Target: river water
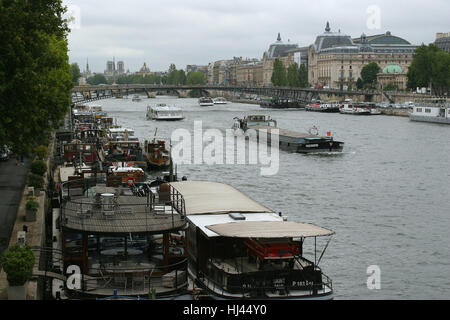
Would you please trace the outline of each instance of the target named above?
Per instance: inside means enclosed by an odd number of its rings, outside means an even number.
[[[212,128],[223,131],[233,126],[233,118],[253,114],[267,114],[277,121],[280,128],[304,132],[314,125],[323,133],[331,130],[336,140],[345,141],[344,153],[340,154],[312,155],[294,154],[280,151],[278,174],[270,176],[261,176],[261,165],[178,165],[178,176],[186,176],[190,180],[207,180],[231,184],[255,200],[295,221],[311,223],[336,231],[319,265],[332,280],[336,299],[450,299],[450,163],[450,126],[445,125],[411,122],[406,118],[379,115],[362,117],[348,115],[307,112],[300,110],[278,110],[262,109],[257,105],[231,103],[200,108],[196,99],[179,99],[172,97],[159,97],[135,102],[130,99],[113,99],[100,101],[104,110],[122,126],[133,128],[141,141],[153,136],[157,127],[159,136],[170,137],[174,129],[183,128],[193,132],[195,121],[202,121],[204,130]],[[178,122],[161,122],[147,121],[145,116],[147,104],[165,103],[183,108],[186,119]],[[368,289],[367,279],[378,274],[368,273],[368,266],[379,266],[380,289]],[[314,240],[308,239],[304,245],[311,254],[314,249]],[[317,239],[318,249],[324,249],[328,239]]]

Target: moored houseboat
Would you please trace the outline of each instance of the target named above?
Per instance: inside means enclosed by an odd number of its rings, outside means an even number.
[[[199,181],[171,182],[171,186],[183,196],[188,224],[187,238],[188,244],[188,273],[194,284],[214,299],[332,299],[333,292],[332,281],[324,274],[319,266],[320,259],[323,255],[326,245],[320,256],[307,257],[304,248],[310,239],[314,239],[314,253],[318,253],[316,239],[322,237],[330,237],[334,232],[314,225],[290,221],[248,197],[233,187],[222,183]]]
[[[312,101],[310,104],[306,105],[305,110],[308,111],[320,112],[329,113],[338,113],[339,111],[339,105],[336,103],[328,103],[320,101]]]
[[[60,208],[53,210],[54,221],[57,221],[58,227],[53,229],[53,237],[56,250],[53,251],[53,269],[72,270],[78,269],[81,274],[78,282],[58,286],[59,294],[71,299],[89,299],[113,296],[142,297],[152,296],[156,299],[165,299],[180,296],[187,293],[187,269],[186,222],[184,202],[182,196],[168,184],[164,184],[157,188],[146,188],[144,195],[135,195],[129,187],[114,185],[115,177],[108,175],[104,180],[98,171],[94,178],[73,177],[69,180],[60,184]]]
[[[428,122],[446,124],[450,124],[450,102],[443,100],[433,100],[426,102],[417,104],[413,107],[413,111],[409,115],[410,121]]]
[[[339,111],[342,114],[363,115],[370,115],[372,114],[371,109],[363,104],[356,103],[354,102],[350,99],[346,99],[341,105]]]

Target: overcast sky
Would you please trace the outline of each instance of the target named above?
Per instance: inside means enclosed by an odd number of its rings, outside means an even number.
[[[414,44],[430,43],[435,41],[436,32],[450,32],[450,0],[373,0],[369,1],[331,0],[190,0],[63,0],[64,4],[68,6],[75,19],[69,38],[69,54],[71,62],[77,62],[83,72],[88,57],[91,71],[102,72],[106,69],[106,61],[115,57],[116,61],[123,60],[126,68],[132,72],[137,71],[146,61],[151,71],[166,71],[172,62],[180,69],[185,69],[188,64],[206,65],[210,62],[239,56],[260,59],[280,32],[283,41],[307,46],[313,43],[317,35],[322,33],[328,20],[333,32],[338,30],[353,37],[359,37],[363,32],[369,35],[384,33],[388,31],[409,41]]]

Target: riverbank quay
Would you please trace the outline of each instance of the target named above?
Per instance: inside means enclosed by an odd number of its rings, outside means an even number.
[[[398,109],[392,108],[380,108],[381,114],[384,115],[396,116],[403,117],[408,117],[411,110],[408,108],[402,108]]]
[[[45,269],[45,250],[47,238],[46,235],[46,217],[50,204],[46,192],[49,188],[50,182],[49,177],[51,170],[52,158],[54,147],[54,133],[49,147],[49,155],[46,160],[48,170],[44,177],[44,187],[37,196],[31,192],[26,184],[26,178],[29,171],[31,160],[26,160],[23,168],[19,165],[17,169],[22,173],[22,184],[12,189],[8,185],[6,191],[10,190],[15,192],[19,197],[19,203],[15,211],[15,219],[5,248],[19,244],[18,236],[19,232],[26,231],[25,244],[33,248],[35,259],[35,265],[33,269],[33,276],[26,284],[27,300],[43,300],[44,284],[45,279],[38,277],[39,271]],[[36,214],[36,220],[33,222],[26,221],[26,204],[30,197],[34,197],[34,200],[39,203],[39,208]],[[0,275],[0,300],[8,300],[8,286],[7,275],[2,269]],[[0,194],[0,200],[5,197],[5,191]],[[9,176],[13,171],[8,171]]]

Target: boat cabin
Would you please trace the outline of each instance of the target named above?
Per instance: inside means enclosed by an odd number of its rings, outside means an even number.
[[[287,221],[278,214],[254,201],[232,187],[224,184],[200,181],[172,182],[174,188],[182,194],[185,201],[188,224],[188,270],[195,283],[213,297],[221,299],[281,299],[286,298],[295,299],[324,297],[331,298],[332,292],[332,284],[330,279],[324,275],[318,265],[320,260],[316,254],[311,258],[307,258],[302,251],[307,238],[313,238],[331,236],[335,232],[313,225]]]
[[[70,143],[64,144],[63,147],[63,157],[64,161],[69,162],[80,161],[86,163],[93,163],[98,160],[97,153],[96,145],[92,143],[84,143],[78,140],[75,140]]]

